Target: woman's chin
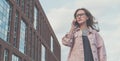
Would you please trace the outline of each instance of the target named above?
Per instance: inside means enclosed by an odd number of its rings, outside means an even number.
[[[85,23],[82,21],[77,22],[80,24],[81,24]]]

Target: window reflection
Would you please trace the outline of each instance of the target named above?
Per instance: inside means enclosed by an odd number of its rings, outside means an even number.
[[[4,61],[8,61],[8,50],[6,48],[4,51]]]
[[[34,7],[34,26],[35,30],[37,26],[37,19],[38,11],[36,7]]]
[[[25,2],[26,1],[22,0],[21,7],[23,12],[24,12],[24,8]]]
[[[20,5],[20,0],[15,0],[16,4]]]
[[[41,61],[45,61],[45,49],[44,45],[42,45],[42,49],[41,56]]]
[[[11,13],[10,13],[12,11],[12,8],[11,5],[6,0],[0,0],[0,38],[3,39],[4,41],[9,41],[9,39],[8,38],[9,38],[9,35],[8,34],[9,34],[9,27],[10,25],[9,25],[10,18],[9,17],[11,17]],[[8,37],[8,38],[7,38]]]
[[[53,52],[54,47],[53,46],[53,37],[51,35],[51,51]]]
[[[14,38],[13,42],[14,40],[13,44],[15,48],[17,45],[16,46],[17,40],[17,34],[18,22],[18,12],[16,12],[14,23]]]
[[[19,45],[19,52],[20,50],[23,54],[25,51],[25,34],[26,26],[24,22],[22,21],[24,20],[21,20],[21,24],[20,31],[20,45],[19,43],[20,47]]]
[[[12,61],[21,61],[19,57],[13,54],[12,55]]]

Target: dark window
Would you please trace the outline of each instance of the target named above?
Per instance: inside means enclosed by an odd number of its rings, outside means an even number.
[[[25,0],[22,0],[21,7],[22,5],[22,10],[24,13],[25,4]]]
[[[32,29],[30,29],[30,57],[32,57]]]
[[[34,7],[33,9],[33,0],[30,0],[29,3],[29,14],[30,22],[33,23],[33,13],[34,15],[33,11]]]
[[[27,0],[26,5],[26,10],[25,8],[26,12],[25,10],[26,14],[27,18],[29,15],[29,0]]]
[[[19,5],[20,5],[20,0],[15,0],[16,4]]]
[[[14,41],[13,44],[15,48],[17,44],[17,34],[18,22],[18,12],[16,12],[14,23],[14,35],[13,39],[14,37]]]
[[[35,38],[35,31],[34,34],[34,40],[32,42],[32,59],[35,60],[35,44],[36,38],[35,40],[36,36]]]
[[[25,59],[24,61],[26,61]]]

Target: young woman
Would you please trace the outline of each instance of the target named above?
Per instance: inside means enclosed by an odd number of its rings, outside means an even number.
[[[79,8],[81,9],[77,9],[74,14],[74,19],[72,23],[71,29],[70,29],[69,33],[68,33],[62,38],[62,42],[65,46],[69,46],[71,48],[70,51],[68,58],[68,61],[106,61],[106,53],[103,39],[102,38],[97,31],[93,26],[94,26],[94,18],[90,12],[87,9],[83,8]]]

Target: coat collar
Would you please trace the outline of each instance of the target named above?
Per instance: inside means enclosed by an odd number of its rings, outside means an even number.
[[[93,29],[89,26],[88,28],[89,34],[93,33]],[[80,28],[76,28],[75,31],[80,31]]]

